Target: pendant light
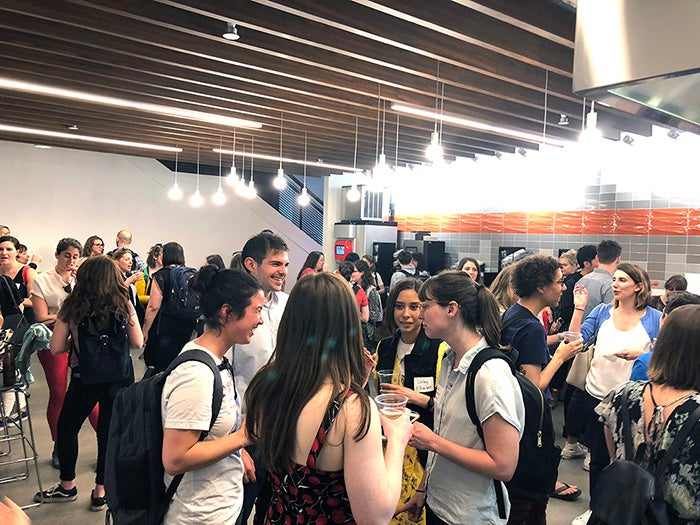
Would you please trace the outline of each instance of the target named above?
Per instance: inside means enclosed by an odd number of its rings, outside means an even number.
[[[595,101],[591,101],[591,108],[585,117],[585,127],[580,136],[580,141],[585,142],[594,142],[602,137],[601,131],[597,128],[597,113],[595,110]],[[585,110],[585,98],[584,100],[584,112]]]
[[[307,167],[307,138],[308,134],[305,132],[304,168],[303,181],[303,187],[300,194],[297,199],[298,204],[303,207],[310,205],[310,198],[307,191],[306,185],[306,181],[307,173],[306,175]]]
[[[221,206],[225,204],[227,200],[227,197],[223,190],[222,183],[222,156],[221,152],[219,154],[219,168],[218,183],[218,187],[216,191],[212,196],[212,200],[213,204],[217,206]],[[222,146],[222,139],[220,136],[220,149],[221,151]]]
[[[385,142],[386,118],[386,108],[385,101],[382,101],[383,116],[382,125],[382,139],[381,152],[378,157],[377,163],[374,168],[373,173],[373,180],[381,185],[381,179],[389,173],[389,166],[387,165],[385,151],[384,152]]]
[[[197,147],[197,162],[196,185],[196,189],[192,196],[190,197],[189,202],[192,207],[198,208],[202,206],[204,202],[204,198],[201,194],[199,185],[200,179],[200,146],[198,142]]]
[[[434,125],[434,130],[431,134],[431,139],[430,143],[426,149],[426,158],[433,163],[440,163],[443,159],[443,149],[441,145],[441,137],[439,132],[438,134],[438,122],[439,118],[436,118]],[[440,80],[439,73],[439,69],[440,63],[439,60],[437,64],[436,81],[436,96],[435,111],[436,117],[443,112],[439,107]],[[443,84],[443,105],[444,103],[444,82]]]
[[[357,187],[355,180],[356,174],[356,166],[358,143],[358,117],[356,117],[355,142],[354,150],[353,173],[353,180],[351,188],[347,193],[346,198],[351,202],[356,202],[360,200],[361,194]]]
[[[183,192],[178,183],[178,151],[176,151],[175,167],[174,182],[173,186],[169,189],[168,194],[168,198],[175,201],[180,200],[183,196]]]
[[[241,173],[239,182],[235,185],[234,190],[237,196],[242,197],[246,197],[247,187],[245,183],[245,146],[242,146],[242,150],[241,163],[242,161]]]
[[[281,191],[287,187],[287,180],[286,180],[282,164],[282,154],[283,132],[283,121],[284,115],[282,112],[281,116],[280,133],[280,153],[279,151],[280,162],[276,177],[273,181],[273,185],[276,189]]]
[[[253,199],[257,196],[257,192],[254,185],[254,136],[251,136],[251,155],[250,164],[251,168],[250,179],[245,191],[245,197],[248,199]]]
[[[232,148],[233,152],[231,168],[229,173],[226,177],[226,181],[227,185],[235,189],[240,184],[240,180],[235,166],[236,137],[236,132],[234,128],[233,141],[233,146]]]

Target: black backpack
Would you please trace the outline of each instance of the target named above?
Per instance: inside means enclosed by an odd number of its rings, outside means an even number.
[[[193,290],[189,285],[189,281],[196,272],[194,268],[183,266],[177,266],[170,269],[168,280],[169,286],[168,292],[163,294],[165,298],[163,306],[164,312],[169,316],[176,319],[195,320],[200,317],[201,312],[200,305],[200,293]]]
[[[197,361],[208,365],[214,375],[211,428],[218,417],[222,402],[223,390],[220,370],[230,369],[230,365],[226,360],[218,367],[208,353],[198,349],[192,349],[181,353],[174,359],[165,371],[155,374],[150,366],[142,380],[120,391],[115,398],[108,437],[104,482],[108,507],[106,522],[118,525],[155,525],[161,522],[184,474],[176,475],[166,490],[163,479],[164,469],[162,462],[163,429],[161,409],[161,395],[167,376],[179,365],[188,361]],[[209,432],[201,432],[200,441],[204,439]]]
[[[603,470],[591,495],[590,507],[592,514],[588,522],[591,525],[667,525],[673,522],[669,517],[668,509],[661,491],[661,480],[672,460],[679,452],[681,447],[700,418],[700,406],[689,416],[678,431],[672,442],[658,463],[653,473],[648,471],[634,461],[634,455],[632,446],[631,425],[628,404],[629,384],[622,390],[622,429],[625,448],[625,460],[615,460]]]
[[[517,381],[522,394],[525,411],[525,424],[519,446],[519,456],[517,465],[513,478],[505,484],[512,499],[538,500],[546,496],[554,490],[558,472],[561,450],[555,443],[555,436],[551,411],[540,389],[523,374],[515,369],[515,363],[517,359],[517,351],[512,349],[508,352],[489,347],[482,350],[475,356],[467,372],[465,387],[467,410],[472,423],[477,427],[477,431],[483,442],[483,430],[477,415],[474,393],[474,385],[476,373],[486,361],[497,358],[506,361]],[[499,515],[502,519],[506,519],[504,497],[501,484],[494,479]]]
[[[126,320],[118,319],[113,313],[107,327],[101,330],[96,325],[93,317],[85,317],[77,324],[79,373],[82,383],[86,385],[109,383],[118,383],[129,380],[133,381],[133,367],[130,355],[130,346],[127,334]]]

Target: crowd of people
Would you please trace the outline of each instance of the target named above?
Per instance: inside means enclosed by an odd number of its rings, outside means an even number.
[[[650,280],[644,268],[622,261],[621,245],[609,239],[562,253],[560,257],[530,253],[502,270],[488,288],[481,263],[466,256],[455,267],[430,276],[419,256],[401,249],[396,255],[396,270],[385,285],[371,257],[352,254],[331,273],[322,252],[311,252],[287,294],[289,249],[283,237],[266,230],[250,238],[226,268],[221,255],[210,255],[199,269],[187,267],[183,246],[174,241],[152,246],[145,261],[131,248],[132,232],[119,230],[115,249],[104,255],[104,240],[94,234],[83,243],[67,237],[57,243],[54,268],[37,274],[28,251],[8,230],[0,239],[0,304],[4,318],[18,312],[51,330],[44,348],[37,352],[50,391],[46,415],[55,445],[52,461],[60,471],[58,484],[34,496],[38,502],[64,502],[77,500],[76,467],[79,427],[88,418],[97,434],[98,458],[90,505],[94,511],[105,509],[105,455],[112,404],[118,390],[134,382],[133,368],[97,382],[87,374],[86,353],[81,374],[81,327],[88,321],[103,330],[123,330],[132,349],[142,349],[146,365],[162,372],[179,354],[197,349],[208,354],[221,372],[222,402],[218,414],[211,410],[215,379],[205,364],[188,360],[168,374],[162,396],[164,486],[183,473],[163,523],[298,523],[545,524],[549,498],[576,499],[583,489],[558,480],[555,466],[546,494],[518,484],[516,471],[533,458],[521,457],[529,417],[520,372],[540,395],[549,425],[551,407],[561,401],[565,414],[563,460],[584,458],[591,494],[609,463],[624,456],[622,408],[631,414],[634,445],[640,464],[654,467],[686,418],[700,405],[700,297],[687,291],[683,276],[669,277],[662,297],[653,300]],[[696,425],[662,477],[661,489],[671,523],[696,523],[700,518],[700,425]],[[391,375],[376,386],[382,393],[406,396],[406,409],[395,418],[378,410],[368,385],[381,369]],[[506,359],[488,359],[470,374],[476,356],[494,349]],[[464,398],[470,387],[473,391],[473,414]],[[590,511],[574,519],[573,525],[588,523]],[[583,366],[582,383],[573,377]]]

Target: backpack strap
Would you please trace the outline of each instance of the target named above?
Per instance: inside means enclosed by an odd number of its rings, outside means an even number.
[[[504,351],[491,347],[487,347],[478,352],[472,361],[468,369],[465,384],[465,391],[467,410],[471,421],[476,426],[477,432],[480,438],[485,445],[483,430],[481,423],[476,412],[475,393],[475,377],[483,364],[492,359],[502,359],[507,362],[513,374],[515,374],[515,370],[514,363],[508,355]],[[500,519],[506,519],[505,504],[505,499],[502,484],[496,479],[493,480],[498,510]]]
[[[203,441],[206,437],[217,419],[222,405],[223,389],[223,385],[219,371],[227,369],[231,370],[228,360],[225,357],[221,365],[217,366],[211,356],[205,351],[198,349],[192,349],[181,353],[172,361],[164,373],[166,377],[178,366],[184,362],[193,361],[197,361],[208,366],[214,375],[214,384],[212,402],[212,415],[210,423],[209,430],[201,432],[199,441]],[[184,476],[184,472],[173,477],[171,482],[166,491],[164,498],[165,508],[167,508]]]

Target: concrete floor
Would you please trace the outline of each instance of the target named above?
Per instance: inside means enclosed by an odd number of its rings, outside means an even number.
[[[92,427],[86,422],[81,431],[79,439],[80,449],[77,468],[78,499],[73,502],[57,504],[43,504],[37,507],[26,509],[27,513],[35,525],[74,524],[104,524],[105,511],[95,512],[90,510],[90,492],[93,486],[96,452],[96,438]],[[39,456],[39,467],[42,485],[45,489],[58,482],[58,471],[51,466],[51,452],[53,446],[45,416],[45,408],[48,396],[48,391],[40,364],[34,357],[32,368],[36,381],[30,388],[30,407],[37,448]],[[548,508],[548,524],[553,525],[569,525],[572,519],[585,511],[588,503],[588,477],[586,472],[582,470],[582,460],[562,460],[559,473],[559,479],[582,488],[583,494],[575,503],[551,499]],[[33,504],[33,495],[39,490],[32,463],[29,478],[25,480],[0,484],[0,495],[7,495],[21,506]],[[140,351],[133,351],[132,355],[137,379],[143,375],[144,367],[143,361],[136,358]],[[564,409],[560,406],[554,409],[554,417],[556,428],[561,429]],[[4,458],[0,458],[0,477],[5,477],[8,473],[16,471],[17,467],[1,465]],[[4,450],[5,444],[0,444],[0,450]],[[17,451],[19,447],[13,444],[13,450]]]

